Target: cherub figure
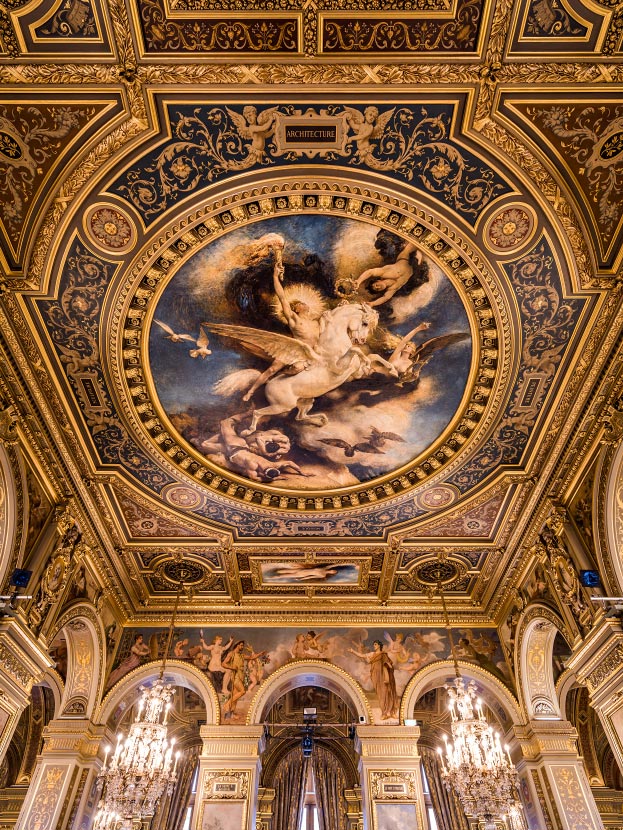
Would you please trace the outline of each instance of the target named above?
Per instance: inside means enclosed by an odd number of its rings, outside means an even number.
[[[373,300],[368,304],[373,307],[381,305],[389,301],[409,280],[413,275],[413,267],[411,263],[411,255],[415,253],[418,264],[422,264],[422,254],[413,243],[407,243],[398,255],[395,262],[380,266],[367,269],[359,276],[355,283],[357,289],[370,280],[369,290],[378,296]]]
[[[239,136],[243,139],[250,139],[250,144],[246,144],[247,154],[245,158],[238,162],[230,162],[231,169],[245,169],[255,164],[265,163],[265,150],[266,140],[274,133],[274,122],[278,107],[274,107],[264,110],[258,115],[256,106],[248,105],[243,108],[242,115],[226,107],[227,112],[236,126]]]
[[[390,357],[389,362],[398,372],[398,385],[402,387],[405,383],[418,384],[421,372],[437,350],[469,338],[469,334],[465,332],[452,333],[432,338],[419,345],[412,342],[413,336],[420,331],[427,330],[430,324],[424,323],[416,327],[401,340]]]
[[[393,640],[391,636],[388,632],[384,632],[384,637],[388,644],[387,653],[395,666],[408,662],[411,656],[405,645],[405,637],[402,632],[398,632]]]
[[[354,141],[358,147],[352,159],[364,163],[370,163],[373,159],[377,167],[379,162],[373,158],[374,147],[371,142],[381,138],[389,120],[395,112],[395,107],[380,115],[377,106],[367,106],[362,114],[358,109],[346,106],[345,111],[345,120],[354,133],[347,141],[347,145]]]

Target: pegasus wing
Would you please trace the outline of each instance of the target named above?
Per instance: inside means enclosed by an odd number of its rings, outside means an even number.
[[[242,114],[238,113],[226,106],[225,108],[232,121],[233,121],[239,135],[243,138],[248,139],[253,138],[248,128],[248,124],[245,118]]]
[[[233,339],[250,352],[271,362],[277,360],[287,366],[299,362],[318,361],[318,356],[313,349],[302,341],[289,336],[248,327],[225,324],[204,323],[205,329],[223,337]]]
[[[386,126],[388,122],[395,112],[396,108],[395,107],[386,112],[379,115],[376,122],[372,135],[372,138],[380,138],[383,134],[385,130]]]

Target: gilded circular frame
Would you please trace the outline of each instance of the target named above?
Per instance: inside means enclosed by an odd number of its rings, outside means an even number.
[[[475,433],[481,433],[483,424],[490,421],[491,407],[508,366],[500,357],[507,330],[501,331],[500,297],[467,256],[468,246],[459,241],[448,241],[457,236],[415,209],[376,192],[343,184],[320,182],[289,182],[246,191],[203,208],[150,248],[122,288],[123,305],[115,323],[116,339],[110,354],[118,362],[115,376],[121,380],[122,396],[130,403],[126,409],[146,445],[186,480],[241,502],[268,508],[315,512],[364,506],[403,494],[438,477],[442,470],[455,463]],[[173,274],[208,241],[216,240],[233,229],[271,216],[314,212],[362,219],[415,243],[441,266],[459,292],[470,320],[473,352],[468,388],[454,417],[440,436],[422,455],[402,468],[354,486],[327,491],[286,491],[273,484],[251,481],[211,463],[176,433],[156,399],[145,365],[147,335],[157,299]]]

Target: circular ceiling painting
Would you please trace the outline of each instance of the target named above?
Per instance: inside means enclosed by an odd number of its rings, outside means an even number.
[[[362,485],[405,468],[432,446],[448,427],[464,399],[472,362],[471,328],[466,309],[449,277],[419,244],[362,219],[317,213],[275,216],[236,228],[203,246],[169,276],[151,308],[148,347],[149,368],[161,416],[189,454],[234,478],[287,491],[328,491]]]

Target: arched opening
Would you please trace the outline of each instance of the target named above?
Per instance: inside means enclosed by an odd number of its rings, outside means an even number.
[[[529,719],[541,720],[563,719],[556,689],[556,683],[565,668],[565,661],[570,654],[570,649],[562,633],[563,625],[559,617],[549,607],[536,605],[529,608],[524,614],[518,625],[518,654],[516,655],[520,692]]]
[[[262,755],[261,793],[273,793],[270,803],[270,830],[348,830],[353,801],[357,796],[359,778],[357,769],[358,759],[354,746],[356,715],[351,706],[334,691],[320,686],[300,685],[289,689],[277,699],[266,714],[265,723],[266,747]],[[259,798],[266,812],[266,798]]]
[[[168,719],[168,739],[175,741],[176,751],[181,752],[177,767],[177,780],[172,793],[165,792],[159,802],[150,826],[151,830],[186,830],[190,825],[194,803],[194,792],[196,788],[198,762],[202,744],[199,728],[213,719],[214,711],[214,699],[210,692],[201,686],[200,678],[194,676],[195,670],[186,671],[176,664],[164,672],[163,680],[175,687]],[[139,691],[142,686],[148,686],[158,677],[160,664],[152,664],[144,667],[119,685],[107,699],[101,716],[110,735],[122,733],[126,736],[136,716],[136,704],[140,696]]]
[[[22,712],[5,755],[0,764],[0,814],[10,827],[16,822],[34,772],[37,758],[43,747],[43,731],[55,713],[55,696],[53,690],[43,683],[32,687],[30,703]]]
[[[454,665],[449,661],[440,661],[423,668],[415,674],[405,690],[401,708],[401,718],[403,722],[414,720],[420,726],[421,732],[418,747],[422,763],[425,812],[428,830],[469,830],[471,823],[465,815],[457,797],[446,789],[441,776],[441,767],[437,749],[444,744],[443,737],[451,738],[450,725],[451,721],[445,684],[452,684],[455,678]],[[488,721],[502,737],[502,741],[513,725],[521,723],[521,714],[517,701],[509,690],[499,679],[480,667],[459,660],[460,672],[466,682],[475,681],[478,698],[482,699],[484,713]]]
[[[91,604],[81,603],[74,606],[60,618],[53,632],[49,653],[54,662],[54,670],[64,684],[61,705],[55,717],[91,717],[102,692],[105,657],[105,634],[102,623]]]
[[[261,686],[252,702],[247,718],[248,723],[263,723],[268,713],[277,700],[289,690],[305,686],[316,686],[333,692],[343,699],[355,713],[359,723],[370,723],[372,719],[369,703],[361,686],[348,674],[338,667],[322,661],[311,660],[309,661],[297,661],[286,665],[272,674]]]

